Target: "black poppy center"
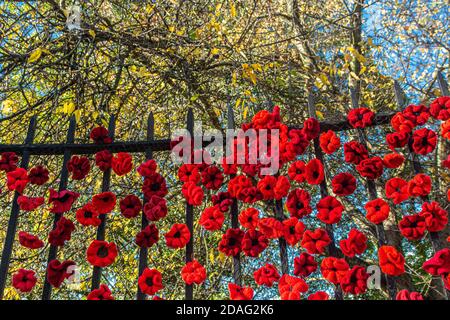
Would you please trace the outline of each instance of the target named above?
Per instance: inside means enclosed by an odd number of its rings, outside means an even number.
[[[147,277],[145,281],[148,286],[151,287],[153,286],[153,279],[149,277],[148,279]]]
[[[88,211],[85,211],[84,216],[86,218],[92,218],[93,215],[92,212]]]
[[[181,235],[180,231],[177,231],[174,235],[175,238],[179,238]]]
[[[236,245],[236,239],[234,238],[230,238],[229,241],[229,245],[232,246]]]
[[[251,241],[252,246],[257,246],[259,243],[260,242],[256,239],[252,239],[252,243]]]
[[[101,258],[104,258],[108,256],[108,248],[104,246],[102,246],[98,249],[97,254],[97,256]]]
[[[152,183],[151,188],[152,191],[158,191],[160,188],[160,184],[156,182],[154,183]]]
[[[302,202],[297,202],[296,207],[298,209],[303,209],[304,207],[304,206]]]

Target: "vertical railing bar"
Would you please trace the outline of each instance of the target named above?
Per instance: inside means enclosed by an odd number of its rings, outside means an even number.
[[[147,266],[148,252],[148,248],[144,247],[141,247],[139,253],[138,277],[141,275]],[[147,141],[154,141],[154,119],[153,112],[150,112],[147,123]],[[149,223],[144,211],[142,211],[141,230],[147,227]],[[149,147],[145,152],[146,161],[153,159],[153,150]],[[145,300],[146,295],[142,292],[138,285],[137,292],[137,300]],[[148,200],[144,195],[143,198],[144,207]]]
[[[14,240],[17,229],[19,215],[20,209],[17,201],[19,193],[15,191],[12,204],[11,211],[6,234],[4,246],[2,252],[1,262],[0,267],[0,299],[3,299],[3,296],[9,269],[10,260],[13,248]],[[25,146],[26,145],[32,144],[34,139],[37,119],[36,115],[31,117],[28,129],[26,138],[24,142]],[[21,164],[21,168],[27,169],[29,164],[30,156],[29,151],[25,150],[22,155]]]
[[[442,94],[444,96],[450,96],[450,94],[449,90],[448,85],[441,71],[438,71],[437,75],[438,79],[438,83]]]
[[[185,214],[185,218],[186,224],[191,234],[190,239],[186,246],[186,252],[185,259],[186,263],[191,262],[193,259],[194,252],[193,251],[194,238],[193,225],[193,206],[186,201]],[[194,117],[192,108],[189,108],[187,115],[187,129],[190,135],[191,139],[194,139]],[[193,300],[193,285],[185,284],[185,300]]]
[[[67,187],[69,173],[67,168],[67,164],[71,157],[71,153],[68,149],[64,151],[63,161],[59,186],[59,191],[64,191]],[[74,115],[70,119],[69,127],[66,140],[67,143],[74,143],[76,126],[76,120]],[[42,300],[50,300],[51,298],[52,287],[51,286],[47,279],[47,269],[44,281],[44,285],[42,295]],[[47,267],[51,260],[56,259],[57,255],[58,247],[51,245],[49,251],[47,262]],[[52,229],[53,231],[56,227],[57,223],[63,214],[54,214],[54,219]]]

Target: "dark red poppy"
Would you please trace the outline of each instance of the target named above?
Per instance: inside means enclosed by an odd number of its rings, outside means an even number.
[[[422,197],[426,196],[431,192],[432,184],[431,178],[428,175],[420,173],[413,177],[413,179],[408,182],[407,189],[409,196],[414,197]]]
[[[321,134],[320,136],[319,143],[320,141],[320,146],[324,153],[328,154],[332,154],[340,148],[341,144],[340,138],[338,137],[334,131],[330,130],[328,130],[328,131]]]
[[[112,264],[115,260],[118,254],[117,248],[115,243],[113,242],[108,243],[107,241],[93,240],[87,250],[87,259],[90,264],[94,266],[101,267],[106,267]]]
[[[294,275],[303,277],[307,277],[311,274],[317,270],[318,264],[315,260],[313,256],[305,252],[302,252],[299,257],[295,257],[294,260]]]
[[[157,221],[167,216],[168,211],[166,199],[160,197],[154,194],[144,206],[144,213],[148,220],[153,221]]]
[[[258,227],[259,221],[259,212],[256,208],[251,207],[244,210],[239,214],[238,218],[239,222],[243,228],[250,229],[254,229]]]
[[[280,297],[283,300],[301,300],[301,294],[308,291],[308,286],[305,281],[301,278],[288,275],[289,274],[285,274],[280,278],[278,286]]]
[[[88,295],[87,298],[87,300],[114,300],[114,298],[110,289],[105,284],[101,284],[99,288],[97,289],[92,290]]]
[[[222,226],[225,219],[224,213],[219,210],[218,206],[213,206],[211,207],[207,207],[202,213],[200,217],[199,224],[203,226],[206,230],[211,231],[220,230]]]
[[[401,148],[405,146],[408,142],[409,138],[409,133],[405,132],[395,132],[386,135],[386,141],[392,151],[396,148]]]
[[[16,191],[21,194],[24,190],[29,181],[27,170],[22,168],[16,168],[15,170],[7,172],[7,184],[8,190],[12,191]]]
[[[377,198],[366,203],[365,207],[367,214],[366,213],[366,218],[371,222],[375,224],[379,224],[386,220],[388,218],[390,211],[390,207],[388,203],[382,199],[381,198]]]
[[[158,173],[154,173],[144,179],[144,182],[142,187],[142,191],[147,199],[149,199],[154,195],[161,197],[165,197],[168,193],[168,191],[165,178],[160,174]]]
[[[303,217],[309,215],[312,211],[310,204],[311,197],[309,193],[302,189],[293,189],[289,194],[287,198],[286,205],[288,211],[292,217],[302,218]]]
[[[354,257],[355,255],[364,253],[367,247],[367,238],[365,234],[356,229],[351,229],[348,235],[348,238],[340,241],[340,247],[343,254],[348,257]]]
[[[260,218],[258,225],[259,229],[266,237],[270,239],[274,239],[282,237],[284,233],[284,227],[281,221],[275,218],[271,217]]]
[[[211,196],[211,200],[213,205],[217,205],[219,209],[220,210],[225,213],[226,211],[227,213],[230,207],[233,202],[233,200],[229,192],[220,192]]]
[[[178,177],[180,181],[185,182],[192,182],[196,184],[200,181],[201,177],[199,170],[197,166],[193,164],[182,164],[178,170]]]
[[[353,268],[347,271],[345,275],[341,278],[340,283],[343,292],[355,295],[364,294],[367,290],[367,279],[369,278],[369,274],[366,272],[364,267],[358,266],[353,266]]]
[[[70,210],[73,204],[78,198],[80,195],[79,193],[67,190],[65,190],[58,192],[52,189],[49,189],[50,194],[48,203],[53,205],[52,206],[49,211],[56,214],[60,214]]]
[[[19,237],[19,242],[21,246],[31,249],[38,249],[43,247],[45,243],[36,236],[26,232],[22,231],[20,231],[18,235]]]
[[[422,205],[422,209],[419,215],[424,218],[426,227],[428,231],[433,232],[438,232],[444,230],[448,224],[448,212],[441,207],[437,202],[433,201],[431,202],[424,202]]]
[[[431,153],[436,148],[437,142],[437,137],[436,133],[432,130],[425,128],[417,130],[413,133],[412,140],[412,147],[413,151],[417,154],[424,155]]]
[[[288,170],[288,175],[289,177],[292,181],[301,182],[305,181],[306,177],[305,175],[306,167],[304,162],[299,160],[299,161],[292,162]]]
[[[426,229],[425,218],[417,214],[411,215],[403,216],[402,220],[398,224],[399,229],[402,235],[409,240],[419,240],[423,238],[425,234]]]
[[[93,128],[90,134],[90,138],[97,144],[110,144],[112,141],[112,139],[109,134],[109,131],[105,128],[101,126],[95,128]]]
[[[317,185],[321,183],[324,179],[324,170],[322,162],[318,159],[312,159],[306,164],[305,169],[305,175],[307,183],[313,185]]]
[[[72,232],[75,230],[75,226],[72,221],[64,217],[60,217],[60,218],[56,224],[55,228],[49,233],[48,242],[53,246],[64,246],[65,242],[70,240]]]
[[[426,272],[434,276],[445,276],[447,277],[450,272],[450,248],[445,248],[436,252],[432,258],[424,262],[421,268]]]
[[[85,205],[76,211],[76,218],[79,223],[85,226],[98,226],[101,224],[101,220],[99,217],[100,214],[95,206],[90,202]]]
[[[199,206],[202,203],[204,195],[203,189],[199,186],[195,185],[196,184],[192,182],[188,182],[183,184],[182,189],[182,193],[188,204],[195,206]]]
[[[382,272],[388,275],[395,276],[402,275],[405,271],[404,266],[405,260],[402,254],[395,249],[397,248],[390,246],[381,246],[378,251],[379,262]]]
[[[229,180],[228,185],[228,191],[231,196],[245,203],[252,203],[258,200],[261,200],[263,196],[262,195],[257,188],[252,185],[252,180],[244,175],[239,175]]]
[[[263,285],[268,287],[272,287],[274,283],[278,281],[280,278],[280,276],[276,268],[276,267],[271,264],[267,263],[262,267],[256,270],[253,274],[255,282],[259,285]]]
[[[97,209],[100,214],[106,214],[111,212],[114,208],[116,204],[116,197],[114,193],[107,191],[93,196],[92,203]]]
[[[43,197],[30,197],[21,195],[17,198],[17,202],[18,204],[20,209],[24,211],[32,211],[39,207],[40,206],[46,201]]]
[[[308,300],[329,300],[329,296],[326,292],[322,291],[318,291],[314,293],[309,295],[308,298]]]
[[[251,257],[258,257],[268,246],[269,242],[266,236],[261,232],[254,229],[251,229],[246,231],[242,239],[241,244],[241,248],[245,255]]]
[[[100,171],[104,172],[111,168],[112,166],[112,159],[113,157],[112,153],[108,150],[104,150],[97,152],[95,155],[95,161],[96,165],[100,170]]]
[[[155,225],[153,224],[149,224],[136,235],[135,241],[138,246],[142,248],[149,248],[159,241],[159,231]]]
[[[396,177],[390,179],[386,182],[385,189],[385,193],[387,198],[393,200],[394,204],[399,204],[409,198],[408,189],[408,182],[403,179]]]
[[[31,184],[38,185],[42,185],[46,183],[49,179],[49,171],[45,167],[41,165],[38,165],[29,170],[28,177],[29,179]]]
[[[372,111],[367,108],[355,108],[349,111],[348,116],[348,120],[350,124],[353,128],[364,128],[371,125],[373,121],[375,115]]]
[[[133,218],[137,216],[138,216],[142,209],[142,204],[140,199],[136,196],[132,194],[129,194],[119,202],[120,210],[122,215],[127,218]]]
[[[442,161],[442,166],[448,169],[450,169],[450,154],[449,154],[446,159]]]
[[[230,296],[230,300],[251,300],[253,297],[253,293],[254,295],[253,289],[250,287],[242,287],[237,285],[233,283],[229,283],[228,286]]]
[[[75,180],[81,180],[85,178],[88,174],[90,170],[90,162],[88,158],[83,156],[81,157],[75,155],[71,157],[71,158],[67,164],[67,168],[68,170],[72,175],[72,179]]]
[[[37,279],[35,275],[35,271],[23,269],[19,269],[18,272],[13,275],[12,279],[12,283],[13,287],[23,293],[27,293],[32,291],[37,282]]]
[[[13,152],[3,152],[2,154],[1,152],[0,163],[0,170],[7,172],[14,171],[17,167],[18,160],[18,156]]]
[[[406,289],[403,289],[398,292],[396,296],[396,300],[424,300],[422,295],[420,293],[416,292],[410,292]]]
[[[365,146],[360,143],[356,141],[351,141],[344,144],[344,154],[345,160],[347,163],[351,163],[357,165],[363,160],[367,159],[368,157],[368,152]]]
[[[384,167],[383,162],[381,158],[376,156],[377,157],[372,157],[361,161],[356,167],[357,171],[359,172],[361,176],[371,180],[374,180],[378,178],[382,175]]]
[[[156,293],[160,290],[164,288],[164,286],[162,283],[162,276],[160,272],[158,271],[159,270],[146,268],[141,275],[138,280],[138,284],[141,291],[146,294],[150,295],[154,295]]]
[[[427,122],[430,115],[428,108],[424,105],[413,105],[411,104],[406,107],[402,112],[404,117],[409,120],[415,125],[413,126],[419,126],[423,125]]]
[[[349,269],[349,265],[344,258],[326,257],[322,261],[320,266],[323,277],[329,281],[334,284],[340,284],[341,280],[346,274]]]
[[[391,125],[394,129],[395,131],[404,133],[408,133],[412,131],[415,126],[415,125],[412,120],[408,119],[402,112],[397,112],[391,119]]]
[[[308,119],[304,121],[303,128],[303,130],[306,135],[308,140],[312,140],[318,137],[320,132],[320,124],[318,120],[314,118],[308,118]]]
[[[125,152],[120,152],[115,156],[113,156],[111,163],[112,170],[119,176],[121,176],[125,175],[131,171],[133,166],[133,162],[132,157],[129,153]]]
[[[325,249],[331,242],[331,240],[326,230],[322,228],[318,228],[313,231],[309,230],[305,231],[301,242],[301,246],[306,249],[308,253],[313,254],[320,254],[324,253]]]
[[[443,96],[436,98],[430,105],[430,114],[435,118],[439,120],[445,121],[449,119],[450,119],[450,97],[448,96]]]
[[[50,284],[54,287],[59,288],[65,279],[69,278],[73,275],[75,271],[74,267],[76,264],[73,260],[68,260],[61,262],[55,259],[49,262],[47,269],[47,279]]]
[[[259,191],[262,195],[264,200],[270,200],[274,199],[274,190],[277,180],[277,178],[273,176],[265,176],[257,182],[257,187]]]
[[[171,229],[165,234],[166,244],[167,246],[174,249],[181,248],[185,247],[188,242],[189,242],[191,235],[191,234],[186,224],[176,223],[171,227]]]
[[[204,169],[201,174],[201,182],[203,186],[207,189],[211,190],[215,190],[219,189],[222,185],[224,178],[222,171],[216,166],[212,165]]]
[[[244,235],[244,232],[238,228],[230,228],[222,235],[222,239],[219,243],[218,250],[223,253],[227,256],[236,256],[241,250],[241,245],[242,239]]]
[[[152,174],[156,173],[157,165],[156,161],[154,159],[150,159],[143,163],[137,168],[137,172],[143,177],[147,177],[152,175]]]
[[[189,285],[196,284],[200,285],[201,284],[206,280],[206,270],[197,260],[193,260],[191,261],[186,263],[186,264],[181,270],[181,276],[184,282]]]
[[[294,217],[289,218],[282,221],[283,227],[283,236],[288,244],[292,246],[296,245],[302,238],[305,229],[305,225],[298,219]]]
[[[383,165],[387,168],[388,168],[392,169],[400,167],[404,162],[405,161],[405,157],[401,154],[397,153],[388,153],[390,154],[386,154],[383,158]]]
[[[317,205],[317,212],[318,210],[317,218],[321,221],[327,224],[334,224],[340,221],[342,216],[342,213],[345,209],[341,202],[334,197],[330,196],[326,196],[319,201]]]
[[[357,185],[356,179],[351,173],[347,172],[343,172],[338,174],[332,179],[332,187],[333,193],[334,193],[338,196],[347,196],[353,194],[356,189]]]
[[[288,137],[290,140],[288,141],[286,136],[286,140],[281,139],[280,144],[281,153],[280,158],[283,162],[294,160],[295,156],[303,154],[306,150],[309,144],[310,140],[307,133],[302,129],[291,129],[288,133]],[[284,129],[284,126],[280,127]]]

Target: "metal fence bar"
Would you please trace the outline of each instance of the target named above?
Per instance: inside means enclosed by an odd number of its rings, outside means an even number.
[[[15,191],[13,199],[10,217],[9,219],[5,241],[2,253],[0,268],[0,299],[4,298],[3,297],[4,291],[8,274],[9,265],[12,252],[13,248],[14,240],[17,229],[20,208],[17,202],[18,197],[20,194]],[[33,143],[35,132],[37,119],[34,115],[30,120],[26,138],[24,142],[25,145]],[[21,167],[27,169],[29,164],[30,154],[29,152],[25,152],[22,154]]]
[[[194,216],[193,210],[193,206],[188,204],[186,200],[185,214],[185,218],[186,224],[190,232],[191,236],[189,241],[186,246],[186,252],[185,259],[186,263],[193,261],[194,252],[193,247],[194,241],[193,222]],[[192,108],[189,107],[187,117],[187,129],[193,139],[194,127],[194,117]],[[185,300],[193,300],[193,285],[185,284]]]

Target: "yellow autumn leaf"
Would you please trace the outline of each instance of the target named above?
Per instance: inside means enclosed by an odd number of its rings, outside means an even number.
[[[95,38],[96,34],[94,30],[90,29],[88,32],[91,37],[94,38]]]
[[[236,8],[233,2],[232,4],[231,2],[230,7],[230,13],[233,18],[236,17],[237,13],[236,15]]]
[[[316,115],[319,120],[323,120],[324,118],[324,114],[320,111],[316,111]]]
[[[77,123],[81,122],[80,121],[81,115],[81,111],[79,108],[77,111],[76,109],[73,113],[75,117]]]
[[[214,249],[211,249],[209,255],[209,260],[211,264],[214,264],[215,260]]]
[[[37,48],[32,52],[28,58],[27,62],[30,63],[31,63],[35,62],[39,60],[42,54],[43,50],[41,48]]]

